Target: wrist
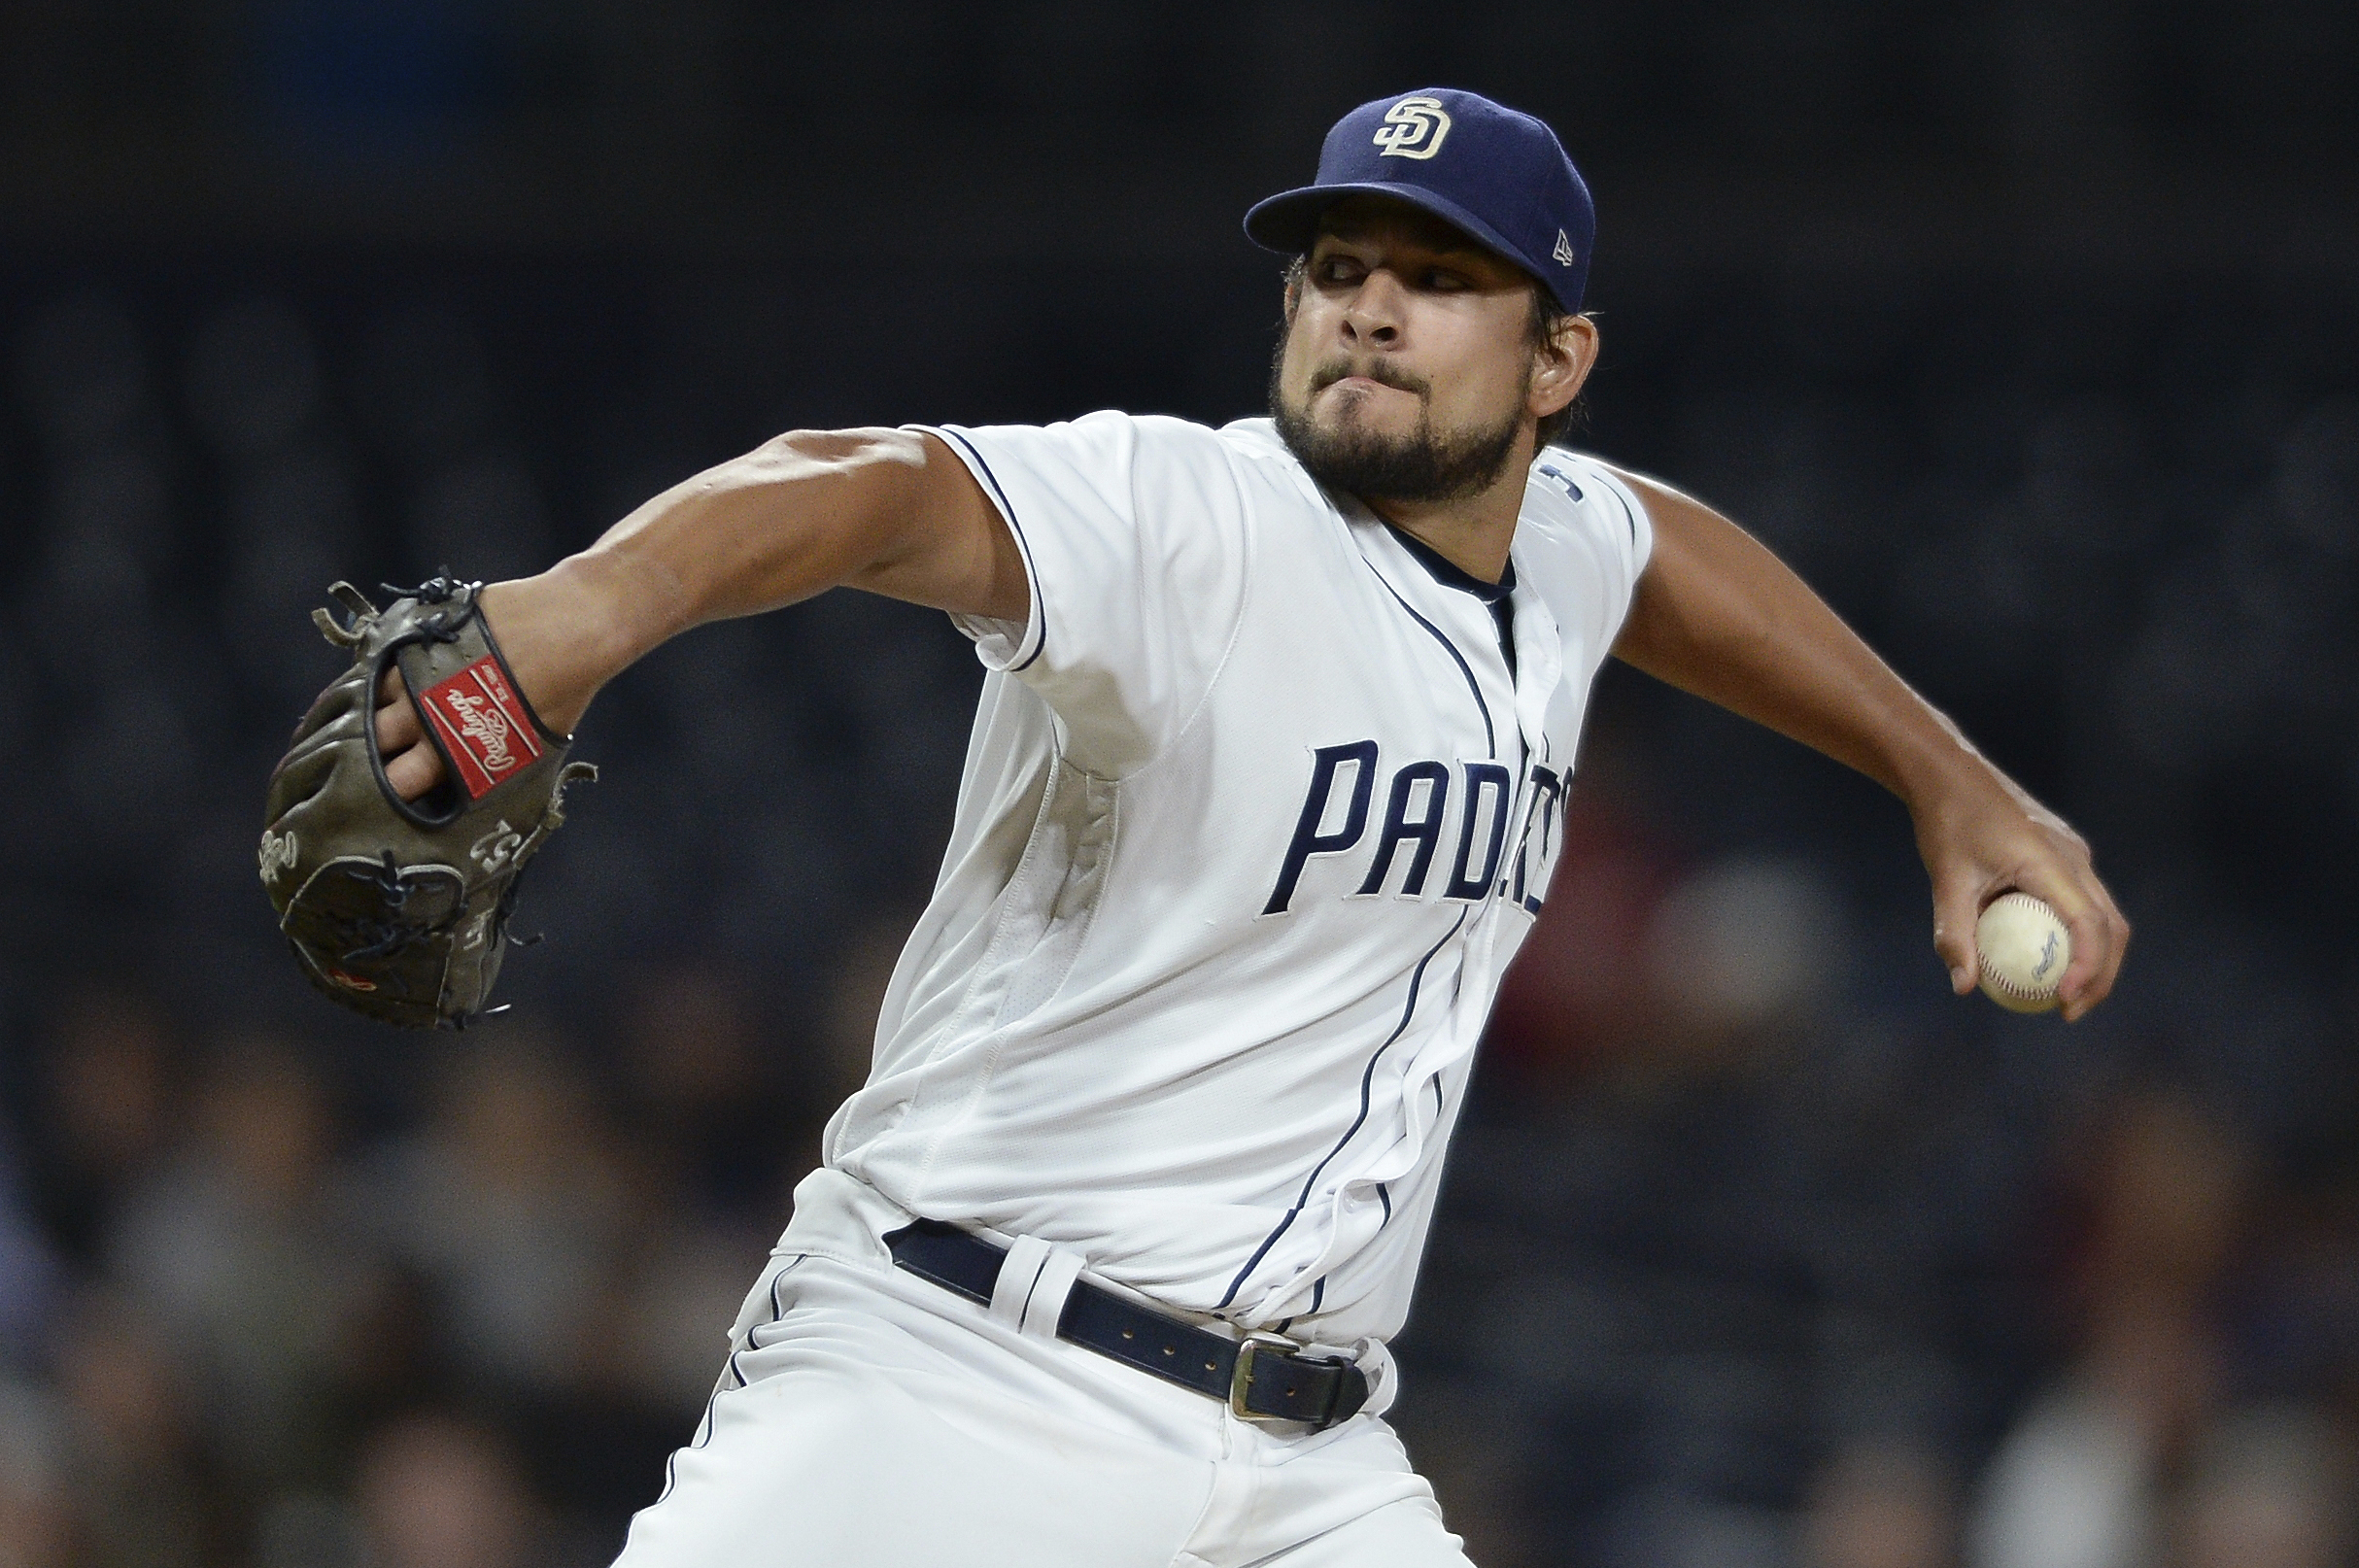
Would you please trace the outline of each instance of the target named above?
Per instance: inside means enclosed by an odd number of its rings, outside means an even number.
[[[1920,815],[1965,796],[2007,791],[2004,779],[1945,716],[1934,713],[1936,723],[1890,760],[1895,791],[1914,815]]]
[[[485,617],[516,680],[545,724],[562,733],[570,733],[599,688],[674,631],[666,624],[664,596],[635,583],[631,563],[585,554],[568,558],[536,576],[488,585],[481,597]]]

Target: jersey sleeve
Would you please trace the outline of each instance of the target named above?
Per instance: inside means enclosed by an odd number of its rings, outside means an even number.
[[[1243,611],[1251,542],[1248,505],[1230,457],[1216,432],[1180,420],[1107,412],[1045,426],[919,426],[957,453],[1006,520],[1018,544],[1030,587],[1031,611],[1025,624],[954,616],[986,666],[1020,679],[1043,697],[1060,720],[1070,759],[1091,772],[1117,778],[1145,766],[1187,727],[1217,675]]]
[[[1625,620],[1654,546],[1653,522],[1642,498],[1608,466],[1590,455],[1550,446],[1533,462],[1534,489],[1548,501],[1547,513],[1561,543],[1564,572],[1553,597],[1561,616],[1571,615],[1586,666],[1602,661]]]
[[[1599,520],[1605,537],[1604,557],[1612,563],[1610,624],[1617,635],[1633,603],[1636,587],[1650,559],[1654,542],[1653,521],[1642,497],[1609,467],[1594,461],[1590,465],[1611,505],[1598,509],[1616,514]]]

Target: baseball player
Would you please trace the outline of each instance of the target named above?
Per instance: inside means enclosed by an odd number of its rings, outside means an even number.
[[[712,1564],[1432,1565],[1465,1561],[1383,1415],[1396,1389],[1385,1343],[1400,1327],[1486,1011],[1548,891],[1590,683],[1609,653],[1808,743],[1886,784],[1909,805],[1933,888],[1935,944],[1961,993],[1974,984],[1977,908],[2011,886],[2048,900],[2071,926],[2068,1017],[2106,996],[2128,935],[2078,836],[1986,763],[1761,546],[1677,490],[1551,444],[1596,357],[1597,331],[1580,313],[1594,223],[1585,185],[1544,123],[1466,92],[1434,88],[1363,105],[1333,127],[1314,183],[1254,206],[1247,232],[1290,258],[1269,416],[1217,427],[1110,411],[1044,427],[915,427],[788,434],[655,497],[583,554],[482,596],[518,681],[552,726],[568,731],[606,679],[685,628],[851,585],[948,611],[987,666],[945,864],[884,1000],[869,1083],[838,1111],[774,1255],[748,1296],[709,1412],[622,1553],[629,1568]],[[393,786],[415,798],[443,766],[392,683],[377,721]]]

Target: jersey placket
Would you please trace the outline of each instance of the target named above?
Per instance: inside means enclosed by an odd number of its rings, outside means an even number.
[[[1427,1085],[1442,1086],[1451,1069],[1472,1052],[1472,1040],[1457,1038],[1468,1031],[1456,1014],[1468,968],[1488,951],[1501,899],[1501,879],[1507,876],[1530,785],[1531,735],[1540,726],[1524,716],[1527,706],[1544,716],[1548,692],[1561,673],[1560,652],[1526,631],[1525,620],[1534,607],[1553,631],[1554,623],[1530,590],[1519,585],[1511,598],[1517,661],[1510,665],[1490,605],[1468,590],[1440,581],[1410,551],[1392,540],[1406,601],[1442,631],[1466,660],[1492,738],[1489,759],[1510,767],[1513,786],[1500,807],[1506,819],[1506,847],[1482,898],[1449,940],[1457,950],[1457,976],[1426,1027],[1425,1037],[1400,1072],[1398,1103],[1402,1140],[1417,1144],[1419,1151],[1397,1170],[1386,1170],[1382,1178],[1386,1184],[1412,1175],[1423,1161],[1425,1148],[1446,1117],[1447,1102],[1423,1105]],[[1543,665],[1550,687],[1533,687]]]
[[[1443,1116],[1442,1107],[1425,1107],[1425,1086],[1469,1053],[1471,1041],[1458,1041],[1457,1004],[1474,937],[1498,900],[1495,872],[1479,901],[1465,906],[1452,929],[1417,968],[1416,994],[1402,1024],[1417,1047],[1388,1076],[1394,1081],[1389,1139],[1372,1139],[1374,1120],[1331,1153],[1329,1161],[1361,1166],[1356,1175],[1330,1168],[1299,1211],[1328,1210],[1316,1250],[1288,1273],[1273,1279],[1273,1256],[1256,1256],[1231,1284],[1231,1296],[1243,1300],[1249,1280],[1271,1280],[1262,1311],[1316,1312],[1341,1226],[1342,1212],[1354,1188],[1376,1189],[1388,1221],[1393,1207],[1383,1189],[1420,1168]],[[1515,719],[1514,688],[1489,606],[1473,595],[1436,580],[1374,514],[1353,507],[1346,516],[1366,564],[1397,607],[1449,670],[1430,686],[1437,705],[1465,701],[1474,708],[1484,737],[1469,755],[1510,768],[1511,788],[1499,806],[1513,832],[1524,786],[1505,753]],[[1454,960],[1446,981],[1436,969],[1446,957]]]

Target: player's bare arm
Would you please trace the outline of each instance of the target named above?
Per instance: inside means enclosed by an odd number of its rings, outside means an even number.
[[[1642,670],[1813,747],[1886,785],[1909,806],[1932,886],[1935,945],[1962,995],[1979,979],[1974,929],[1980,908],[2010,888],[2032,893],[2054,906],[2070,931],[2072,958],[2060,989],[2067,1019],[2082,1017],[2109,993],[2123,959],[2130,928],[2093,867],[2086,841],[1978,753],[1948,720],[1904,684],[1806,585],[1756,540],[1716,512],[1658,481],[1624,472],[1623,476],[1647,502],[1657,542],[1614,652]]]
[[[645,502],[587,549],[534,577],[495,584],[483,591],[484,610],[520,683],[548,725],[569,733],[604,683],[673,635],[701,624],[776,609],[838,586],[851,586],[951,612],[1021,622],[1029,612],[1029,589],[1009,528],[964,465],[937,437],[902,429],[789,433],[684,482]],[[417,800],[441,777],[443,760],[424,738],[408,693],[390,671],[377,720],[389,779],[404,799]]]

